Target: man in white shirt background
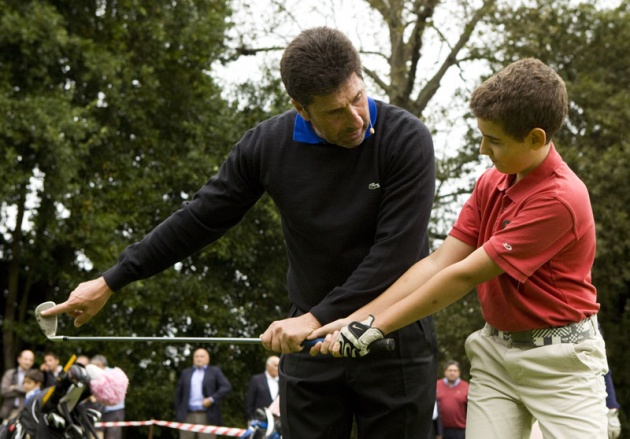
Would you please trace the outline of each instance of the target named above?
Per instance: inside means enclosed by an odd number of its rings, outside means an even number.
[[[278,371],[279,357],[275,356],[271,356],[267,358],[265,365],[265,372],[252,376],[248,388],[245,400],[245,416],[247,421],[254,420],[257,408],[266,408],[277,398],[278,392]]]

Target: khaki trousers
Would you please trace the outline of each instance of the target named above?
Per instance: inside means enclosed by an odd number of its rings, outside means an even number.
[[[203,439],[216,439],[216,434],[203,433],[191,432],[180,430],[179,433],[179,439],[194,439],[198,438]],[[206,413],[195,413],[189,412],[186,416],[185,423],[206,425]]]
[[[604,342],[599,332],[592,338],[576,344],[567,343],[538,347],[524,347],[491,335],[487,326],[468,337],[465,345],[467,354],[471,362],[471,380],[469,389],[466,434],[467,439],[528,439],[534,419],[538,419],[544,438],[563,439],[607,439],[607,422],[606,393],[603,375],[608,371]]]

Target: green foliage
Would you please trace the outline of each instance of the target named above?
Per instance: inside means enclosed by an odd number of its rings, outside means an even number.
[[[4,117],[0,119],[0,191],[3,214],[10,205],[29,213],[32,227],[25,221],[12,228],[5,216],[1,221],[0,250],[1,288],[12,293],[3,304],[3,345],[6,366],[14,365],[16,351],[28,347],[40,353],[53,348],[65,362],[72,354],[104,354],[112,365],[121,367],[131,378],[126,410],[129,419],[173,419],[172,398],[179,372],[190,364],[193,346],[160,344],[70,343],[53,346],[46,342],[30,313],[37,304],[46,300],[63,301],[74,286],[112,266],[119,251],[140,238],[188,199],[216,170],[235,141],[247,129],[281,108],[277,80],[259,88],[243,87],[238,98],[253,105],[244,112],[224,101],[209,72],[224,50],[225,19],[229,11],[226,1],[148,2],[126,0],[115,2],[0,1],[0,109]],[[62,315],[58,334],[78,335],[209,336],[256,337],[270,321],[282,317],[287,308],[284,282],[286,261],[277,212],[267,197],[218,243],[151,280],[136,283],[112,297],[107,310],[78,330]],[[259,346],[216,346],[208,346],[214,364],[220,364],[235,388],[224,404],[226,425],[242,425],[243,391],[250,375],[262,371],[265,353]],[[28,184],[34,179],[41,183],[35,187],[38,203],[27,206]],[[161,433],[167,437],[177,435],[167,428]]]
[[[244,84],[225,102],[211,75],[213,63],[224,58],[226,17],[230,14],[227,0],[197,1],[30,1],[0,0],[0,211],[5,215],[10,206],[21,220],[15,228],[6,216],[0,217],[0,287],[3,291],[2,314],[4,363],[13,366],[16,351],[29,346],[39,353],[54,348],[64,362],[72,354],[103,354],[128,373],[131,383],[127,400],[127,419],[173,419],[172,396],[180,371],[191,363],[193,345],[156,343],[70,343],[49,345],[29,313],[44,300],[63,301],[77,283],[94,277],[113,264],[116,254],[143,236],[187,200],[218,168],[229,149],[245,130],[289,105],[275,73],[270,73],[261,84]],[[558,149],[590,188],[598,229],[598,251],[593,276],[600,293],[602,323],[621,403],[627,405],[630,373],[623,367],[630,353],[625,335],[630,332],[629,267],[628,174],[629,149],[626,132],[629,117],[628,4],[612,11],[562,0],[550,4],[535,1],[528,7],[512,5],[498,9],[487,35],[493,37],[469,56],[487,58],[495,69],[523,56],[535,56],[552,65],[565,78],[572,102],[568,127],[555,139]],[[255,337],[286,311],[286,258],[277,210],[266,196],[220,241],[152,279],[135,283],[114,296],[106,310],[78,330],[63,316],[57,333],[74,335],[210,336]],[[208,345],[213,363],[219,365],[235,388],[223,403],[224,423],[231,426],[244,426],[242,410],[245,387],[250,376],[261,371],[267,354],[258,346]],[[436,315],[441,362],[453,358],[468,366],[463,347],[466,336],[484,324],[474,292]],[[442,238],[457,212],[448,206],[472,188],[477,142],[471,139],[459,156],[438,162],[438,180],[456,182],[435,201],[445,215],[436,217],[430,233],[436,241]],[[172,429],[155,429],[155,436],[176,437]],[[134,433],[146,435],[148,429],[137,429]]]

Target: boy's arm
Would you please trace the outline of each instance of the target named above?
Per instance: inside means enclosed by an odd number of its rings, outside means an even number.
[[[375,314],[386,309],[394,304],[398,303],[422,286],[443,269],[451,265],[463,260],[467,257],[474,251],[474,247],[471,246],[458,239],[448,236],[439,248],[434,252],[414,265],[383,293],[371,302],[349,316],[354,320],[362,320],[371,314]]]
[[[402,300],[422,286],[430,279],[446,267],[463,260],[474,251],[473,247],[454,237],[448,236],[439,248],[433,253],[416,263],[384,292],[372,301],[347,317],[328,324],[314,331],[308,338],[310,339],[322,337],[340,329],[352,321],[364,321],[370,314],[375,315]],[[311,353],[319,353],[319,349],[314,349]]]
[[[374,314],[375,320],[372,325],[378,327],[386,334],[405,326],[416,320],[435,313],[461,298],[477,285],[499,276],[503,271],[488,255],[482,246],[460,261],[444,267],[420,285],[411,285],[407,288],[416,288],[413,292],[385,309]]]
[[[370,317],[361,323],[350,323],[339,332],[335,331],[332,335],[327,337],[320,347],[320,352],[325,354],[330,352],[335,356],[362,356],[369,352],[369,345],[385,335],[409,324],[419,319],[435,313],[461,298],[477,285],[501,275],[503,271],[488,255],[482,246],[462,260],[447,266],[438,272],[411,293],[397,302]],[[315,353],[312,348],[311,354]]]

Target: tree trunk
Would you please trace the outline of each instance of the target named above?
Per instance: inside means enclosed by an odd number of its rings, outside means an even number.
[[[27,185],[22,185],[17,205],[17,212],[15,226],[12,236],[12,240],[8,279],[8,292],[5,303],[5,314],[3,324],[3,344],[4,350],[3,354],[5,369],[12,366],[16,357],[16,343],[15,330],[19,283],[19,279],[20,261],[22,245],[22,225],[25,213],[25,205]]]

